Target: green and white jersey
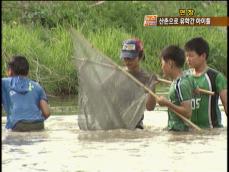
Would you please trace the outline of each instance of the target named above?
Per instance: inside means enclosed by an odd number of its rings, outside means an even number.
[[[172,103],[179,106],[183,101],[191,100],[190,101],[191,103],[192,95],[193,91],[196,87],[195,83],[192,77],[189,76],[191,75],[182,75],[181,77],[173,81],[170,87],[169,92],[169,98]],[[187,131],[188,129],[188,127],[181,118],[176,115],[175,113],[168,109],[168,128],[169,130],[180,131]]]
[[[200,88],[215,92],[215,96],[211,96],[206,94],[196,94],[193,96],[192,103],[192,114],[191,121],[197,125],[202,128],[207,128],[222,127],[221,120],[221,112],[218,105],[219,95],[220,91],[227,88],[227,83],[226,79],[223,75],[223,74],[211,68],[209,68],[200,76],[196,76],[192,75],[192,76],[199,88]],[[194,70],[190,69],[186,72],[193,74],[193,71]]]

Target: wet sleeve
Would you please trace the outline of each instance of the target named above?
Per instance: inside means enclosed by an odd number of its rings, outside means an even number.
[[[2,86],[1,84],[2,88],[2,103],[4,111],[8,114],[10,113],[10,102],[9,97],[7,91],[7,86],[8,82],[6,78],[2,78],[2,84],[1,82]]]
[[[216,78],[215,84],[216,82],[216,88],[217,92],[219,92],[223,90],[223,89],[227,89],[227,81],[225,77],[224,77],[222,73],[219,73]]]
[[[181,102],[188,100],[191,100],[192,99],[192,95],[193,87],[189,80],[182,80],[184,81],[180,83],[180,86],[178,83],[178,87],[177,89],[179,90],[177,90],[180,95],[180,98]]]
[[[155,87],[157,79],[156,75],[152,74],[149,78],[149,80],[148,84],[147,84],[150,89],[155,92]]]
[[[5,91],[6,93],[5,88],[5,80],[3,79],[1,80],[2,90],[2,101],[3,107],[5,104]]]
[[[44,100],[48,102],[47,96],[44,89],[41,87],[40,88],[40,96],[39,94],[40,100]]]

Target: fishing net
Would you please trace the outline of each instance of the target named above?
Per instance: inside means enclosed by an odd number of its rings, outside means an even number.
[[[76,61],[76,65],[78,74],[79,91],[78,98],[79,107],[78,122],[80,129],[85,130],[95,130],[124,129],[134,129],[142,117],[145,109],[146,99],[146,94],[143,88],[137,84],[126,75],[106,56],[93,47],[81,34],[74,30],[71,30],[74,47],[74,57]],[[150,83],[152,88],[154,78],[144,73],[144,77],[141,77],[141,82]]]

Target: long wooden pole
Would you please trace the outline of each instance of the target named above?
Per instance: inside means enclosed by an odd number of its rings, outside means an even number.
[[[214,92],[203,89],[199,88],[197,88],[197,91],[201,93],[207,94],[213,96],[214,94]],[[159,78],[156,79],[160,82],[163,82],[167,84],[171,84],[173,82],[171,81]]]

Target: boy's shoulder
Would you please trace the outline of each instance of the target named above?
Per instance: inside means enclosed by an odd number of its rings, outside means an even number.
[[[209,67],[208,67],[203,74],[208,73],[223,74],[221,72],[216,69]],[[184,76],[185,75],[188,75],[193,76],[194,70],[193,68],[189,68],[191,69],[187,69],[183,71]]]
[[[142,69],[141,69],[139,73],[144,76],[148,76],[147,77],[156,79],[157,78],[155,74]]]
[[[188,75],[192,76],[193,74],[193,70],[195,69],[191,68],[189,69],[187,69],[183,71],[183,75],[186,76],[184,75]]]
[[[2,86],[2,88],[10,87],[9,86],[11,81],[11,77],[3,77],[1,82]]]
[[[39,82],[33,79],[29,79],[30,82],[36,84],[40,85]]]
[[[29,79],[29,82],[33,85],[39,88],[43,88],[42,87],[39,82],[33,79]]]
[[[12,77],[4,77],[3,76],[2,81],[10,81]]]
[[[151,89],[155,89],[155,85],[157,82],[157,76],[153,73],[147,72],[149,71],[141,70],[140,73],[140,77],[142,78],[138,79],[144,84]]]
[[[221,72],[216,69],[209,67],[208,68],[205,73],[208,73],[208,75],[216,75],[214,76],[220,75],[224,76]]]
[[[180,78],[180,83],[181,85],[185,85],[187,87],[192,86],[190,87],[195,87],[195,82],[193,77],[191,76],[193,75],[187,74],[183,74]]]

